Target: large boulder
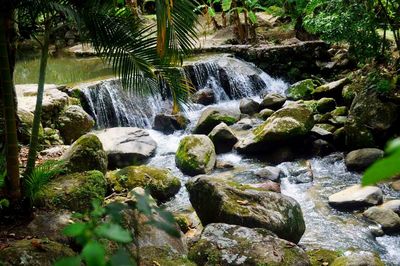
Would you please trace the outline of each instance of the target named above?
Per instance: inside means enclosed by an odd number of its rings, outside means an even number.
[[[382,229],[385,233],[395,233],[400,232],[400,217],[395,212],[391,210],[386,208],[378,207],[374,206],[366,210],[363,214],[363,216],[372,221],[380,225]]]
[[[227,125],[231,125],[237,122],[239,117],[238,116],[238,115],[225,110],[215,109],[217,108],[215,108],[210,107],[205,110],[204,110],[199,119],[194,129],[194,133],[197,134],[209,134],[213,128],[222,122],[226,123]]]
[[[239,108],[241,113],[244,114],[252,115],[258,112],[260,108],[260,104],[257,102],[249,98],[245,98],[240,101]]]
[[[350,253],[335,259],[330,266],[383,266],[385,265],[377,255],[370,252],[363,251],[360,251],[356,252],[352,252]]]
[[[281,109],[276,112],[270,117],[261,125],[254,130],[255,137],[257,142],[269,143],[271,144],[274,142],[281,142],[297,138],[298,137],[302,137],[309,133],[313,126],[314,126],[314,122],[312,114],[308,109],[303,106],[299,105],[292,105]]]
[[[184,173],[192,176],[211,172],[214,168],[216,161],[216,156],[214,144],[212,142],[209,137],[202,135],[188,135],[181,140],[177,151],[175,159],[177,167]]]
[[[294,199],[279,193],[268,191],[248,185],[241,185],[232,181],[227,181],[216,177],[200,176],[186,183],[190,200],[204,226],[211,223],[224,223],[240,225],[253,228],[258,227],[270,230],[276,234],[281,238],[297,243],[305,231],[305,224],[300,206]]]
[[[82,212],[86,211],[91,208],[93,199],[103,201],[107,190],[107,184],[104,175],[98,171],[87,171],[89,172],[76,173],[58,177],[50,182],[47,186],[46,190],[38,196],[37,204],[45,206],[46,208],[55,209],[65,209],[73,211]]]
[[[283,174],[280,168],[271,166],[267,166],[254,172],[255,175],[259,178],[265,180],[269,180],[275,182],[280,182],[280,179]]]
[[[259,228],[250,228],[220,223],[214,223],[206,226],[198,242],[193,245],[189,253],[189,258],[198,265],[268,265],[299,266],[306,266],[311,265],[305,251],[290,242],[279,238],[274,234],[267,230]]]
[[[157,147],[157,143],[151,137],[148,132],[142,129],[133,127],[117,127],[115,128],[110,128],[95,132],[96,135],[100,140],[108,157],[109,169],[121,168],[132,165],[145,162],[154,155]]]
[[[320,113],[322,114],[325,113],[332,111],[336,108],[336,103],[335,99],[331,98],[324,98],[326,97],[322,98],[317,101],[316,110]]]
[[[0,251],[0,260],[2,265],[7,266],[23,265],[38,266],[52,266],[57,261],[62,258],[75,256],[76,254],[72,249],[65,245],[46,239],[32,239],[28,240],[24,239],[22,240],[18,240],[4,246]]]
[[[161,202],[165,201],[174,196],[180,189],[181,185],[180,180],[176,177],[167,169],[161,169],[149,166],[141,165],[143,166],[130,166],[114,172],[109,172],[106,176],[114,191],[119,193],[125,190],[129,191],[137,187],[142,187],[149,190],[151,195],[156,199]]]
[[[374,205],[378,205],[382,202],[383,198],[382,190],[380,188],[372,186],[361,187],[360,185],[354,185],[345,189],[330,196],[328,201],[330,205],[336,208],[341,209],[358,209]]]
[[[345,161],[346,165],[349,170],[359,170],[361,171],[366,169],[367,168],[377,160],[383,157],[384,153],[382,150],[374,148],[363,148],[365,149],[361,149],[352,151],[346,155]]]
[[[83,135],[89,132],[93,127],[95,123],[92,117],[84,111],[82,107],[76,105],[72,105],[67,107],[60,115],[57,128],[59,129],[60,133],[64,140],[64,144],[70,144]]]
[[[367,87],[355,97],[349,111],[349,115],[345,125],[347,142],[348,146],[355,149],[358,148],[370,147],[374,145],[374,140],[385,138],[385,134],[394,124],[398,116],[398,109],[396,105],[382,98],[374,89]]]
[[[42,108],[42,112],[41,119],[43,126],[48,127],[57,123],[58,118],[60,114],[68,104],[69,98],[67,94],[61,91],[62,87],[63,86],[59,86],[51,84],[46,84],[44,88],[44,92]],[[24,84],[22,85],[16,85],[15,88],[17,92],[18,98],[18,103],[19,107],[24,109],[34,114],[36,104],[37,88],[37,84]]]
[[[286,97],[279,94],[273,93],[269,94],[268,94],[265,96],[260,104],[261,109],[266,109],[277,110],[281,108],[283,108],[282,107],[286,101]]]
[[[186,117],[181,114],[172,115],[161,113],[155,116],[154,120],[153,129],[160,131],[166,134],[170,134],[177,130],[181,130],[187,127],[188,121]]]
[[[233,146],[235,145],[238,140],[238,139],[235,134],[225,123],[221,123],[212,130],[208,136],[210,138],[213,143],[215,147],[216,153],[222,153],[231,151]]]
[[[61,159],[66,162],[66,167],[69,172],[82,172],[92,170],[98,170],[106,174],[108,161],[106,153],[103,148],[102,144],[97,136],[93,134],[86,134],[75,141],[69,149],[64,154]]]
[[[17,132],[18,134],[18,141],[22,143],[23,144],[29,144],[32,130],[34,117],[33,113],[21,108],[18,108],[17,114],[19,120]],[[39,141],[43,140],[44,135],[44,131],[41,123],[40,122],[39,129]]]

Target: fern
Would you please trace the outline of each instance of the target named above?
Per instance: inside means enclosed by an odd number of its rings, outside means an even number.
[[[64,161],[48,161],[36,167],[30,175],[24,178],[24,186],[26,195],[29,199],[32,204],[37,198],[44,190],[46,185],[48,184],[51,179],[65,171],[64,170]]]

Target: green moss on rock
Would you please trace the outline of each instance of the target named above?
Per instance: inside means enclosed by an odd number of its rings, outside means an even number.
[[[202,135],[190,135],[183,138],[180,143],[177,151],[175,159],[177,167],[184,173],[193,176],[199,174],[203,174],[208,173],[214,168],[216,160],[216,156],[214,144],[212,142],[209,137]]]
[[[215,126],[216,126],[222,122],[223,122],[228,125],[231,125],[237,122],[239,118],[238,116],[234,114],[224,110],[220,110],[213,108],[207,108],[201,115],[199,119],[193,132],[196,134],[209,134]]]
[[[307,254],[310,260],[311,266],[331,265],[332,262],[341,255],[341,252],[337,251],[330,250],[324,249],[317,249],[315,250],[311,250],[307,251]]]
[[[331,111],[335,109],[336,107],[336,103],[335,99],[331,98],[322,98],[318,100],[316,108],[319,113],[326,113]]]
[[[71,172],[82,172],[92,170],[96,170],[100,171],[105,174],[107,170],[107,166],[108,162],[107,155],[103,148],[103,146],[101,142],[97,136],[93,134],[87,134],[77,139],[65,154],[62,159],[66,161],[66,168]]]
[[[298,82],[290,86],[288,90],[288,94],[289,98],[295,100],[306,99],[310,99],[313,92],[316,87],[320,84],[316,81],[311,79],[307,79]]]
[[[35,266],[52,266],[59,259],[66,257],[70,257],[76,255],[74,251],[67,246],[59,243],[47,240],[35,239],[29,240],[18,240],[12,243],[8,246],[0,250],[0,264],[4,266],[26,265]]]
[[[109,172],[106,176],[108,181],[116,192],[120,192],[124,190],[130,190],[136,187],[141,187],[149,190],[152,196],[159,201],[165,201],[174,196],[180,190],[181,184],[179,179],[171,174],[170,170],[152,167],[144,165],[139,166],[134,166],[126,167],[118,171]]]
[[[101,172],[95,170],[81,173],[76,173],[58,177],[49,183],[44,193],[41,194],[37,200],[37,205],[43,205],[50,208],[60,208],[74,211],[83,212],[91,208],[91,202],[96,199],[102,201],[106,195],[107,185],[104,176]]]

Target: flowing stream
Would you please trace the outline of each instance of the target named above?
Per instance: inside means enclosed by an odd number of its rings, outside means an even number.
[[[341,212],[331,208],[328,204],[328,196],[352,184],[359,183],[361,175],[347,171],[342,153],[335,153],[322,158],[315,157],[308,160],[313,174],[313,180],[307,180],[302,177],[304,167],[302,161],[285,162],[277,165],[286,176],[282,180],[282,193],[296,199],[301,205],[306,223],[306,231],[299,244],[309,249],[316,248],[325,248],[344,251],[351,250],[360,250],[377,252],[387,265],[400,265],[400,236],[389,236],[375,237],[369,232],[372,224],[363,219],[361,213]],[[281,80],[272,78],[254,66],[237,59],[229,58],[224,55],[205,60],[185,67],[185,71],[197,89],[210,88],[218,95],[218,103],[213,106],[238,111],[240,97],[250,97],[260,101],[259,96],[262,92],[276,92],[283,93],[288,86]],[[156,98],[152,98],[147,101],[137,100],[129,103],[129,99],[117,95],[118,88],[106,84],[95,90],[86,89],[85,94],[89,102],[94,102],[89,110],[94,116],[100,127],[121,126],[137,126],[145,128],[150,128],[152,117],[162,109]],[[158,144],[156,155],[150,160],[149,164],[158,167],[170,169],[185,184],[190,177],[182,174],[175,164],[175,154],[181,138],[188,134],[202,112],[206,107],[195,106],[186,112],[191,123],[186,131],[178,131],[170,135],[149,129],[150,134]],[[230,173],[236,181],[244,183],[260,183],[252,172],[267,165],[259,160],[242,157],[234,152],[218,155],[217,160],[229,162],[236,166]],[[191,208],[187,192],[183,184],[179,193],[165,205],[170,211],[183,211]],[[382,186],[386,199],[400,198],[400,194]],[[112,115],[108,116],[102,109],[106,110],[110,104],[118,118],[116,122],[112,120]],[[106,98],[110,93],[111,102],[105,102]],[[100,98],[106,103],[99,104]],[[223,170],[216,170],[215,174]]]

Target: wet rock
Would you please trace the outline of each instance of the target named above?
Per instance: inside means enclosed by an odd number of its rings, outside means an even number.
[[[259,117],[264,120],[265,120],[271,116],[275,111],[270,109],[264,109],[259,112]]]
[[[71,144],[80,137],[85,134],[89,132],[93,127],[95,123],[92,117],[83,110],[82,107],[75,105],[71,105],[66,108],[62,113],[59,118],[57,128],[59,129],[60,133],[64,140],[64,144]]]
[[[104,173],[107,171],[107,164],[108,162],[106,153],[103,148],[102,144],[97,136],[93,134],[87,134],[77,139],[73,144],[65,153],[62,158],[66,163],[66,169],[71,172],[82,172],[92,170],[98,170]]]
[[[329,154],[336,150],[335,149],[328,141],[327,141],[323,139],[317,139],[312,142],[312,154],[318,156],[324,156]]]
[[[331,266],[382,266],[386,265],[382,262],[378,256],[370,252],[361,251],[359,252],[353,252],[347,255],[338,258],[334,260]]]
[[[331,115],[334,116],[344,116],[348,115],[348,110],[347,106],[338,106],[340,107],[336,107],[332,112],[331,110]]]
[[[345,85],[350,81],[346,78],[345,78],[326,84],[322,85],[316,88],[312,93],[314,98],[318,98],[327,97],[337,98],[341,96],[342,90]]]
[[[232,126],[233,129],[240,130],[247,130],[253,128],[254,125],[256,124],[254,120],[249,118],[243,118],[233,125]]]
[[[261,109],[263,109],[267,108],[273,110],[277,110],[281,108],[283,108],[282,107],[286,101],[286,97],[279,94],[271,93],[273,94],[267,94],[263,99],[260,105]]]
[[[109,165],[109,169],[121,168],[135,164],[144,163],[154,155],[157,147],[157,143],[150,136],[148,132],[142,129],[133,127],[125,127],[123,128],[110,128],[95,132],[102,143],[107,154]]]
[[[0,260],[4,266],[24,265],[37,266],[52,266],[58,260],[65,257],[70,257],[76,255],[74,251],[67,246],[59,243],[47,240],[37,239],[32,239],[30,240],[18,240],[12,243],[8,246],[0,250]]]
[[[336,129],[337,128],[333,125],[325,123],[318,123],[314,125],[316,126],[332,133],[334,133]]]
[[[103,201],[106,194],[107,186],[104,176],[100,171],[88,171],[88,172],[76,173],[58,177],[49,183],[45,192],[40,195],[37,200],[37,204],[52,209],[65,209],[73,211],[83,212],[91,208],[93,199]]]
[[[322,124],[316,124],[311,130],[311,134],[317,138],[322,139],[327,141],[331,141],[333,140],[333,136],[332,132],[329,131],[320,126]]]
[[[215,168],[216,166],[216,169],[223,169],[221,170],[228,169],[233,169],[235,167],[231,162],[221,161],[217,160],[216,164]]]
[[[361,171],[366,169],[367,168],[377,160],[383,157],[384,153],[382,150],[374,148],[365,148],[363,149],[355,150],[348,153],[345,159],[345,161],[346,165],[349,170],[357,170]]]
[[[318,100],[316,108],[319,113],[326,113],[332,111],[336,108],[336,103],[335,99],[331,98],[322,98]]]
[[[393,211],[399,215],[400,215],[400,199],[396,200],[390,200],[386,202],[379,206],[382,208],[389,209]]]
[[[190,249],[189,258],[199,265],[280,265],[294,266],[311,265],[306,254],[302,249],[290,242],[281,239],[271,232],[267,230],[259,228],[250,228],[220,223],[213,223],[206,226],[198,242]]]
[[[240,102],[239,108],[241,113],[244,114],[252,115],[258,112],[260,108],[260,104],[257,102],[249,98],[244,98],[246,99],[242,99]]]
[[[280,182],[280,180],[282,173],[281,169],[277,167],[269,166],[267,166],[263,168],[255,171],[254,174],[259,178],[267,180],[270,180],[274,182]]]
[[[400,180],[398,180],[391,183],[391,188],[396,191],[400,191]]]
[[[235,182],[222,179],[216,177],[200,176],[191,180],[186,184],[189,194],[190,200],[204,226],[210,223],[219,222],[250,227],[258,227],[270,230],[282,238],[297,243],[303,234],[305,229],[305,224],[300,206],[294,199],[276,192],[271,192],[258,188],[247,185],[241,185]]]
[[[274,182],[270,180],[268,180],[262,183],[252,184],[246,184],[249,186],[258,189],[262,189],[268,191],[274,192],[281,193],[281,190],[280,183]]]
[[[175,159],[177,167],[184,173],[192,176],[211,172],[214,168],[216,161],[216,156],[214,144],[212,142],[209,137],[202,135],[188,135],[181,140],[177,151]]]
[[[363,213],[363,216],[372,221],[375,222],[380,225],[385,233],[393,233],[400,232],[400,217],[395,212],[391,210],[386,208],[376,207],[372,207],[368,209]]]
[[[216,99],[214,91],[211,89],[202,89],[198,91],[191,97],[193,103],[196,103],[204,105],[208,105],[213,104],[216,102]]]
[[[233,147],[236,143],[238,139],[233,131],[224,123],[221,123],[215,127],[208,135],[208,136],[214,144],[216,153],[222,153],[231,151]]]
[[[372,186],[361,187],[360,185],[353,185],[341,191],[330,196],[328,201],[331,206],[340,209],[358,209],[374,205],[377,205],[381,203],[383,198],[382,192],[380,188]]]
[[[213,128],[222,122],[226,123],[227,125],[231,125],[237,122],[239,117],[238,116],[238,115],[225,110],[221,110],[214,108],[210,107],[205,110],[204,110],[199,119],[195,127],[194,132],[196,134],[209,134]]]
[[[157,114],[154,119],[154,122],[153,129],[163,132],[165,134],[172,134],[174,131],[183,129],[187,127],[188,122],[187,118],[182,115],[183,114],[171,115],[170,115],[162,113],[161,114]]]
[[[314,124],[313,118],[311,112],[303,106],[297,105],[291,105],[291,106],[283,108],[276,112],[261,125],[254,130],[255,137],[257,142],[269,142],[269,143],[277,141],[279,142],[299,137],[305,136],[312,128]]]
[[[17,114],[19,121],[17,131],[18,137],[18,141],[22,143],[23,144],[29,144],[31,135],[34,117],[33,113],[30,112],[24,109],[18,108]],[[41,123],[40,122],[39,131],[39,141],[41,142],[43,139],[44,135],[44,131]]]
[[[314,90],[318,85],[318,82],[314,80],[310,79],[306,79],[298,82],[290,86],[288,90],[288,98],[293,100],[310,99],[312,94]]]
[[[292,163],[288,163],[288,171],[287,176],[290,182],[293,183],[298,184],[305,183],[309,183],[313,181],[313,174],[310,162],[305,160],[300,160],[302,161],[297,161]]]
[[[141,187],[149,190],[151,196],[158,200],[160,202],[164,202],[177,194],[181,186],[180,180],[176,177],[168,170],[143,165],[141,166],[129,166],[117,171],[107,173],[106,178],[111,185],[114,191],[119,193],[125,190],[129,191],[137,187]]]

